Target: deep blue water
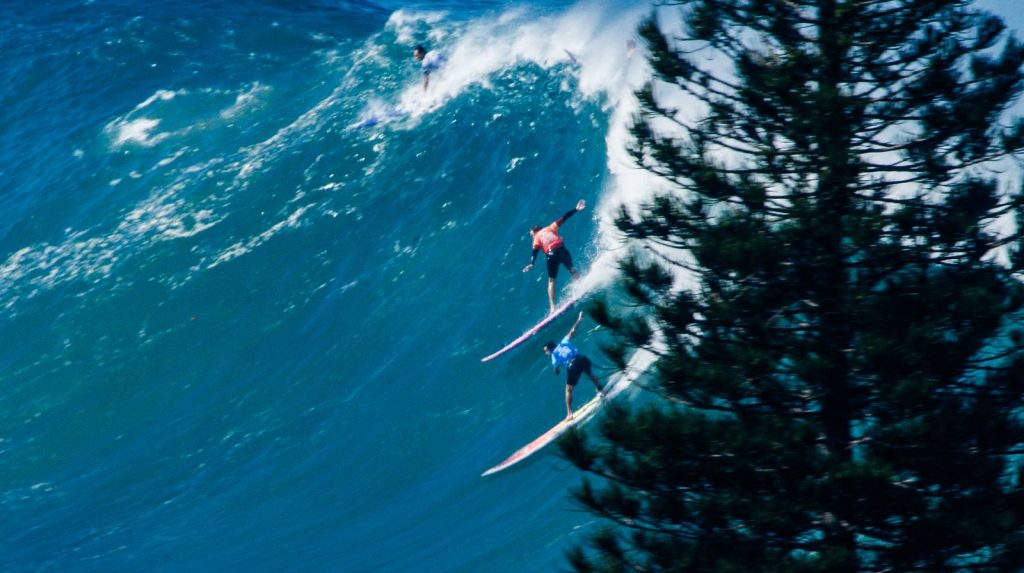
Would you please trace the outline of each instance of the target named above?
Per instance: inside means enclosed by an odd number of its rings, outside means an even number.
[[[0,571],[367,571],[510,572],[563,570],[566,550],[600,524],[568,498],[582,475],[550,451],[509,472],[483,480],[480,475],[563,416],[563,378],[552,375],[539,345],[568,329],[569,316],[533,342],[490,364],[479,361],[542,317],[547,307],[543,270],[521,273],[529,255],[528,226],[548,223],[583,198],[589,206],[562,230],[584,275],[578,286],[596,294],[607,290],[623,245],[609,223],[619,204],[633,205],[660,185],[630,165],[623,151],[634,89],[647,78],[642,55],[627,48],[647,2],[448,2],[259,1],[0,0],[0,480]],[[411,51],[418,42],[447,54],[449,64],[424,93]],[[406,119],[362,131],[346,127],[394,105],[409,111]],[[597,349],[603,335],[585,321],[578,342],[605,375],[610,368]],[[983,8],[1011,6],[1000,0],[984,0]],[[584,382],[578,404],[594,393]]]
[[[609,223],[619,204],[634,204],[660,185],[630,165],[623,151],[634,89],[647,78],[642,55],[627,48],[646,2],[448,2],[256,1],[0,0],[0,449],[0,571],[367,571],[510,572],[563,570],[565,551],[600,523],[568,498],[582,476],[551,451],[512,471],[483,480],[479,475],[563,417],[563,378],[553,376],[538,345],[568,329],[569,316],[533,342],[490,364],[479,361],[542,317],[547,307],[543,271],[521,272],[529,256],[528,226],[548,223],[583,198],[589,206],[562,231],[584,275],[578,286],[596,294],[607,290],[623,245]],[[411,51],[418,42],[447,54],[449,64],[424,93]],[[394,105],[409,111],[406,119],[362,131],[346,127]],[[585,321],[578,342],[605,375],[610,368],[597,349],[603,335]],[[984,0],[983,8],[1009,7],[1000,0]],[[578,404],[594,393],[584,382]]]
[[[611,212],[640,187],[620,153],[631,88],[644,78],[642,58],[625,49],[646,4],[461,2],[375,5],[356,1],[0,2],[5,17],[0,51],[0,571],[539,571],[565,568],[564,551],[597,522],[572,504],[568,491],[582,476],[551,452],[512,472],[484,480],[478,475],[562,418],[563,378],[552,376],[538,341],[490,364],[479,360],[543,316],[547,305],[542,267],[521,273],[529,257],[528,226],[548,223],[584,198],[589,208],[566,223],[563,232],[589,286],[597,291],[612,272],[617,241],[608,224]],[[419,42],[446,53],[449,63],[424,94],[410,49]],[[411,111],[407,119],[372,129],[347,131],[346,126],[395,104]],[[607,372],[597,347],[602,334],[585,322],[579,345]],[[569,319],[552,327],[551,338],[568,329]],[[581,383],[579,402],[594,392]],[[571,66],[566,48],[584,65]]]

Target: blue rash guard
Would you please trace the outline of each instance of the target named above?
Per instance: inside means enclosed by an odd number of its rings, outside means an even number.
[[[551,357],[552,365],[556,370],[561,367],[566,367],[567,371],[567,378],[566,383],[570,386],[575,386],[584,372],[594,380],[595,385],[599,384],[592,374],[592,365],[589,359],[585,356],[579,353],[576,347],[569,342],[569,336],[567,336],[551,351]]]
[[[563,367],[567,367],[578,354],[578,349],[569,342],[569,338],[567,335],[552,351],[551,358],[552,366],[556,368]]]

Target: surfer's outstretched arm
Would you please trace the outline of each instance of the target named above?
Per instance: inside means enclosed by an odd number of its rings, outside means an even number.
[[[558,219],[554,222],[557,226],[561,226],[566,220],[577,212],[582,211],[585,207],[585,200],[580,199],[575,208],[571,209]]]
[[[567,338],[572,338],[575,334],[578,326],[582,320],[583,316],[582,310],[579,314],[577,319],[573,325],[570,329],[566,337]]]
[[[535,260],[537,255],[540,250],[538,246],[534,246],[532,252],[531,259],[530,263],[523,268],[523,272],[529,272],[533,268]]]

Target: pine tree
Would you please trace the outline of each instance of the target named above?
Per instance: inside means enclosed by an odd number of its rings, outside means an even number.
[[[568,556],[576,571],[852,572],[861,571],[1024,571],[1024,334],[1020,331],[1022,191],[1011,167],[1024,146],[1024,121],[1006,119],[1023,86],[1024,48],[997,18],[958,0],[685,0],[668,9],[682,11],[684,33],[668,33],[655,15],[640,28],[656,79],[638,93],[642,108],[633,126],[633,156],[640,166],[669,180],[674,189],[637,209],[622,208],[617,226],[647,248],[623,263],[621,285],[642,311],[627,315],[606,305],[594,307],[592,316],[619,336],[609,355],[620,365],[636,347],[656,351],[652,404],[634,410],[611,407],[595,437],[576,436],[561,443],[566,456],[589,474],[574,496],[608,524]],[[680,289],[673,277],[690,276],[695,286]],[[686,104],[678,110],[667,103],[672,96]]]

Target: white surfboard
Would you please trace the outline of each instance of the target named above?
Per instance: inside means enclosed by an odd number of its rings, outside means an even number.
[[[570,298],[545,318],[499,350],[481,359],[482,362],[486,362],[498,357],[507,352],[520,345],[535,335],[552,322],[563,314],[578,301],[578,298]]]
[[[604,403],[613,399],[629,387],[645,370],[651,359],[643,361],[642,366],[633,366],[637,361],[634,357],[624,373],[610,381],[605,388],[606,396],[602,398],[599,394],[573,412],[573,419],[565,419],[531,442],[517,451],[500,463],[485,471],[481,476],[487,476],[497,473],[523,461],[550,444],[567,431],[575,427],[583,425],[594,416]]]

